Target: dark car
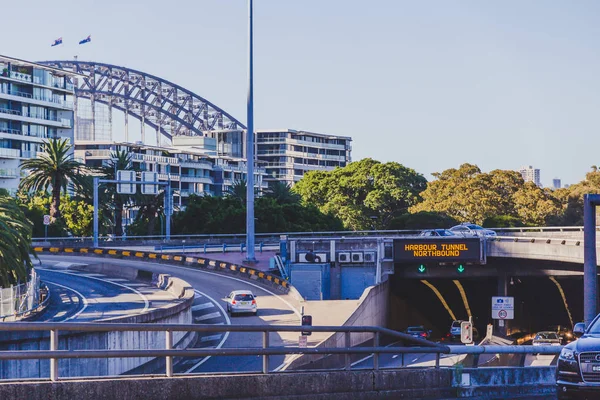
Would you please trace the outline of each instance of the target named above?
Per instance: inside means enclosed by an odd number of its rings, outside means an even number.
[[[585,331],[585,323],[577,323],[573,330],[574,336],[580,338],[568,344],[562,349],[558,360],[556,372],[557,396],[560,399],[585,398],[592,399],[600,399],[600,321],[598,315]]]
[[[427,331],[423,326],[411,326],[406,329],[404,333],[411,335],[411,336],[423,339],[428,339],[430,335],[431,331]]]

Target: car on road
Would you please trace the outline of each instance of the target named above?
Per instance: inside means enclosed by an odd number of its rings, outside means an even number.
[[[532,341],[533,346],[561,346],[561,340],[557,333],[552,331],[541,331],[543,332],[538,332],[535,336]]]
[[[427,229],[429,230],[424,230],[420,232],[419,236],[422,237],[453,237],[457,236],[454,233],[447,229]]]
[[[227,310],[231,315],[243,313],[253,313],[254,315],[258,315],[258,308],[255,295],[251,291],[247,290],[239,290],[235,291],[232,291],[226,299],[227,305]]]
[[[424,326],[410,326],[403,332],[414,337],[424,339],[429,339],[431,332],[430,330],[425,330]]]
[[[456,235],[464,237],[482,237],[487,238],[496,237],[497,235],[495,231],[488,229],[486,229],[478,225],[470,223],[462,223],[462,224],[454,226],[448,229]]]
[[[577,339],[563,347],[559,356],[556,369],[556,379],[557,395],[558,399],[566,399],[579,398],[596,399],[600,398],[600,364],[600,316],[596,316],[587,329],[584,322],[576,323],[573,329],[573,334]]]
[[[567,344],[575,340],[572,329],[566,326],[562,325],[552,325],[547,328],[548,331],[551,331],[556,332],[561,340],[561,344]]]

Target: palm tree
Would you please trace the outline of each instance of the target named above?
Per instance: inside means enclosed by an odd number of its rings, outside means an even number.
[[[292,191],[290,184],[284,182],[276,181],[271,183],[268,188],[265,192],[265,197],[274,199],[278,204],[296,204],[300,203],[301,197],[296,193]]]
[[[132,154],[124,150],[118,150],[115,152],[111,153],[110,159],[106,165],[100,168],[100,172],[104,175],[105,179],[112,180],[116,180],[116,171],[121,170],[133,170],[132,165]],[[131,197],[132,196],[117,193],[115,185],[109,185],[106,190],[106,194],[112,199],[115,215],[115,234],[118,238],[123,235],[122,219],[123,215],[124,205],[128,203]]]
[[[25,282],[28,270],[33,267],[29,254],[31,242],[32,229],[32,225],[26,218],[23,212],[14,200],[8,196],[0,195],[0,287],[7,287],[20,281]]]
[[[247,196],[247,183],[245,179],[237,180],[231,186],[226,189],[225,193],[226,197],[230,197],[239,201],[243,204],[247,203],[246,202]]]
[[[47,191],[50,187],[52,200],[50,208],[50,214],[51,218],[56,219],[60,217],[60,199],[61,191],[66,191],[69,183],[79,187],[81,183],[82,171],[86,166],[71,157],[71,150],[73,146],[69,144],[68,140],[63,138],[51,138],[44,142],[44,152],[36,158],[23,161],[21,165],[22,168],[29,171],[29,175],[20,182],[20,189],[27,191]]]

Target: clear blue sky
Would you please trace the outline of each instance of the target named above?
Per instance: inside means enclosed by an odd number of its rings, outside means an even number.
[[[338,0],[255,0],[255,117],[256,129],[291,128],[353,137],[353,159],[370,157],[383,161],[397,161],[426,175],[468,162],[479,165],[484,171],[532,165],[541,169],[542,183],[549,186],[554,176],[566,183],[580,182],[592,164],[599,164],[600,74],[600,2],[592,0],[565,1],[543,0],[470,1]],[[247,6],[246,0],[104,0],[32,0],[26,4],[18,1],[2,2],[1,54],[32,60],[67,59],[93,60],[127,66],[166,78],[192,90],[245,121]],[[93,42],[80,46],[76,43],[91,33]],[[63,36],[64,45],[50,48],[54,39]]]

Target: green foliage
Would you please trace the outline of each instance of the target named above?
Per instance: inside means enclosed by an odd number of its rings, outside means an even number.
[[[393,219],[408,212],[409,207],[414,206],[420,199],[419,193],[426,188],[426,181],[424,177],[413,170],[394,162],[383,163],[370,159],[364,159],[350,164],[343,168],[337,168],[332,171],[316,171],[308,172],[296,185],[293,190],[300,195],[305,203],[314,205],[326,214],[330,213],[340,219],[346,227],[354,230],[381,229],[387,229]]]
[[[390,224],[389,229],[400,230],[404,229],[408,230],[423,229],[450,228],[449,227],[459,224],[457,220],[443,213],[437,212],[432,212],[423,211],[412,214],[405,214],[393,219]]]
[[[15,200],[7,196],[1,195],[0,198],[0,286],[7,287],[20,281],[26,281],[28,270],[33,267],[30,257],[31,236],[32,232],[31,224],[26,218],[23,212]]]
[[[103,204],[103,214],[108,217],[114,215],[114,224],[113,229],[116,236],[123,236],[123,212],[126,204],[128,204],[133,196],[117,193],[117,189],[115,184],[109,184],[104,186],[100,196],[103,201],[99,204]],[[103,176],[104,179],[111,180],[117,180],[116,171],[122,170],[133,171],[132,160],[132,155],[128,152],[124,150],[117,150],[116,152],[112,152],[109,160],[106,165],[100,168],[99,171]],[[107,218],[107,221],[111,221],[111,218]]]
[[[173,216],[173,227],[175,232],[183,234],[202,233],[244,233],[246,226],[246,214],[245,203],[241,203],[239,199],[233,196],[220,197],[204,196],[190,196],[188,205],[185,210],[177,213]],[[255,199],[256,232],[285,232],[335,230],[342,230],[343,226],[340,220],[330,215],[324,214],[314,206],[288,202],[282,204],[272,197],[265,196]]]
[[[85,201],[72,199],[67,196],[63,196],[61,203],[61,215],[69,232],[74,236],[85,236],[90,237],[93,233],[93,212],[94,210],[92,205],[86,203]]]
[[[485,227],[499,228],[514,227],[520,227],[524,226],[523,222],[518,218],[513,216],[507,215],[501,215],[497,216],[493,216],[486,218],[483,222],[482,226]]]
[[[528,225],[540,225],[560,214],[560,203],[549,190],[544,190],[531,183],[525,183],[517,171],[494,170],[489,173],[482,173],[477,166],[469,164],[462,164],[459,169],[449,169],[442,172],[433,174],[437,179],[428,183],[427,188],[422,194],[423,202],[411,208],[411,212],[429,211],[442,212],[461,222],[470,221],[481,225],[486,219],[496,217],[500,215],[513,217]]]
[[[82,173],[85,169],[85,166],[72,158],[71,154],[72,148],[67,139],[57,138],[51,138],[44,142],[44,152],[36,158],[24,160],[21,165],[22,169],[28,170],[29,174],[20,182],[20,190],[36,192],[41,191],[46,192],[51,188],[52,200],[50,207],[50,216],[54,219],[60,218],[60,199],[61,191],[66,191],[68,185],[71,184],[77,187],[81,186]]]

